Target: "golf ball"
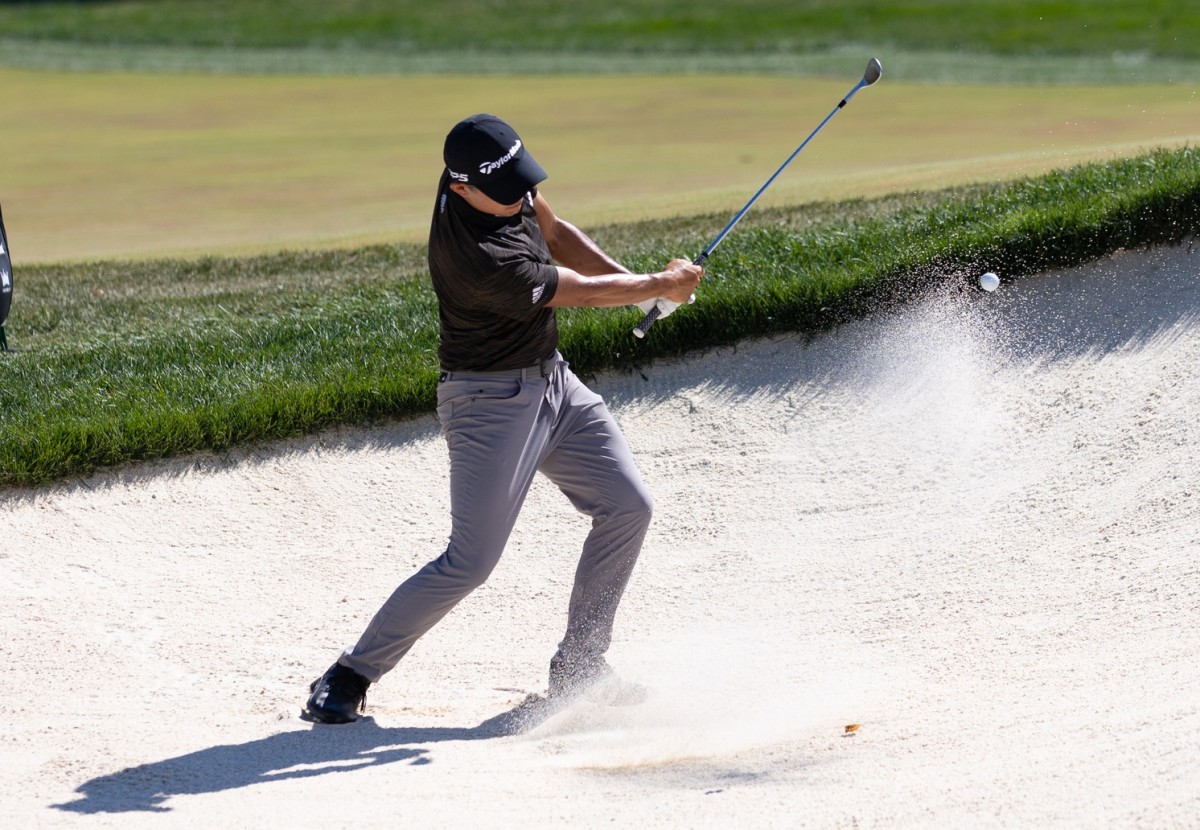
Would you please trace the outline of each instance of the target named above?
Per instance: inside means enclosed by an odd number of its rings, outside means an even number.
[[[995,291],[1000,286],[1000,278],[993,272],[985,272],[979,279],[979,284],[982,289],[989,292]]]

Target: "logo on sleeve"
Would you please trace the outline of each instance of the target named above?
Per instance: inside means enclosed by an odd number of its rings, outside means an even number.
[[[535,305],[540,301],[544,293],[545,285],[536,285],[532,291],[532,304]]]

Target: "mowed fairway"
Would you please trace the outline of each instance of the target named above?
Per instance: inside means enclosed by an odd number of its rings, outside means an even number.
[[[459,77],[258,77],[59,73],[0,70],[7,115],[0,139],[0,193],[17,261],[38,262],[173,255],[230,254],[424,238],[438,172],[442,137],[458,117],[486,109],[512,120],[550,174],[543,191],[560,213],[583,225],[737,209],[859,79],[833,81],[759,76]],[[1008,87],[919,85],[888,75],[884,53],[885,78],[837,116],[764,198],[763,205],[845,198],[1015,177],[1155,147],[1195,143],[1200,136],[1197,87]]]

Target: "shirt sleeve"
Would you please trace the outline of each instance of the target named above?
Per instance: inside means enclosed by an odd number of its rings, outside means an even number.
[[[526,319],[545,307],[555,296],[558,280],[558,271],[554,266],[527,259],[506,264],[496,271],[486,282],[482,297],[494,313],[513,319]]]

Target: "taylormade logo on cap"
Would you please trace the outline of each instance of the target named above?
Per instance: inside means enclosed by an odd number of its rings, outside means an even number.
[[[531,156],[522,141],[510,125],[494,115],[481,113],[460,121],[447,135],[443,154],[447,172],[451,179],[477,188],[490,198],[502,204],[511,204],[519,200],[531,189],[546,178],[546,173]]]
[[[504,156],[494,161],[481,163],[479,166],[479,172],[483,175],[488,175],[494,172],[513,159],[520,150],[522,146],[522,142],[518,139]],[[469,183],[470,179],[468,175],[447,168],[450,175],[454,179],[465,183]]]
[[[479,167],[480,173],[486,175],[491,173],[498,169],[508,162],[512,160],[522,147],[521,141],[518,138],[507,153],[496,161],[483,163]]]

